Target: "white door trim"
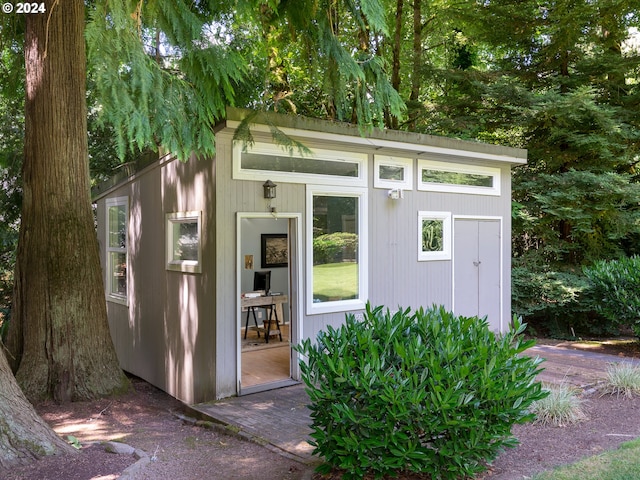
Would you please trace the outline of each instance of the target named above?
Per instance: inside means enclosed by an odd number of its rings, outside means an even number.
[[[303,303],[301,296],[303,275],[302,268],[303,263],[302,236],[302,213],[285,213],[277,212],[277,218],[295,219],[295,226],[296,230],[295,243],[290,254],[297,256],[293,264],[297,270],[291,274],[296,283],[295,288],[297,298],[290,300],[290,304],[294,305],[295,312],[292,311],[291,327],[295,318],[295,328],[291,328],[291,344],[298,345],[303,337],[302,327],[303,311],[302,307]],[[241,393],[241,341],[239,333],[242,323],[241,292],[241,277],[240,273],[244,267],[244,261],[242,257],[241,240],[241,227],[243,219],[274,219],[273,214],[268,212],[237,212],[236,217],[236,328],[236,394]],[[291,379],[300,380],[299,354],[292,349],[291,367]],[[289,258],[290,266],[293,259]]]

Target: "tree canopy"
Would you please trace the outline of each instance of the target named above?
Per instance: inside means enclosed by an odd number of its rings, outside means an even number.
[[[160,0],[155,2],[96,2],[87,25],[87,40],[101,119],[113,127],[120,157],[131,147],[139,149],[162,147],[186,159],[192,154],[210,155],[215,152],[213,127],[224,115],[226,106],[235,105],[328,117],[367,126],[383,126],[385,113],[400,117],[403,103],[385,73],[384,59],[376,54],[374,47],[387,33],[382,4],[376,0],[366,0],[342,2],[311,0],[298,1],[186,2]],[[314,95],[310,105],[308,95]]]

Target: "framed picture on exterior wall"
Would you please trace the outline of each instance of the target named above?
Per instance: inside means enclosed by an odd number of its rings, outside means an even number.
[[[269,268],[288,267],[288,235],[284,233],[282,234],[261,234],[261,268]]]

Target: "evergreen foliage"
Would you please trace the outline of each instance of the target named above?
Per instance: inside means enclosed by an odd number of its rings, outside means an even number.
[[[520,354],[533,344],[521,338],[525,327],[515,318],[512,330],[502,336],[492,334],[486,321],[473,317],[458,317],[440,307],[412,312],[400,309],[393,314],[368,305],[362,321],[349,314],[344,325],[337,329],[329,327],[318,335],[315,343],[305,339],[296,349],[307,358],[300,365],[311,403],[312,435],[315,451],[329,463],[320,469],[341,468],[345,473],[344,478],[362,478],[371,473],[377,478],[405,471],[429,474],[431,478],[452,479],[470,476],[483,470],[502,448],[517,443],[510,430],[513,424],[533,419],[527,408],[546,394],[534,380],[541,361]]]
[[[577,295],[587,283],[581,268],[598,260],[638,253],[640,242],[639,195],[640,127],[640,42],[631,43],[633,29],[640,27],[637,5],[629,0],[605,0],[597,2],[492,0],[488,2],[410,2],[387,1],[388,22],[400,44],[394,49],[386,43],[382,53],[397,65],[396,87],[407,104],[410,121],[397,126],[426,133],[473,139],[528,149],[528,165],[514,168],[513,197],[514,311],[536,322],[568,336],[572,327],[601,328],[589,309],[594,308]],[[533,296],[531,292],[555,292],[559,295]]]
[[[20,36],[16,39],[0,37],[0,110],[0,283],[0,341],[6,332],[11,311],[11,299],[13,287],[13,271],[15,263],[15,249],[17,245],[22,194],[20,178],[24,144],[24,63],[22,59],[22,42]],[[22,36],[24,27],[14,19],[10,20],[8,15],[4,15],[0,24],[0,33],[6,33],[8,29]]]
[[[383,112],[389,108],[392,115],[402,115],[402,101],[389,83],[383,59],[370,51],[371,37],[384,35],[383,13],[379,0],[336,2],[309,0],[302,2],[268,2],[264,1],[193,3],[162,0],[158,2],[97,2],[87,29],[87,40],[96,83],[96,95],[101,104],[101,118],[105,124],[113,125],[120,157],[132,146],[140,150],[162,147],[185,159],[195,152],[199,155],[212,155],[215,151],[213,128],[216,122],[223,118],[226,106],[241,105],[265,110],[282,108],[285,104],[292,113],[298,112],[296,96],[319,85],[326,102],[324,116],[354,122],[364,128],[383,125]],[[256,83],[265,87],[256,93]]]
[[[247,63],[238,53],[228,49],[220,39],[210,39],[205,24],[215,20],[211,13],[193,3],[166,1],[154,2],[96,2],[86,29],[89,61],[93,66],[96,94],[100,102],[101,115],[104,122],[113,125],[119,154],[122,158],[130,146],[139,149],[162,147],[185,159],[195,152],[202,155],[211,155],[215,152],[213,128],[217,120],[222,117],[226,106],[233,103],[234,82],[239,82]]]
[[[511,7],[508,2],[491,2],[485,8],[501,18],[509,17],[510,52],[499,59],[496,66],[528,95],[513,96],[515,101],[500,97],[504,102],[500,108],[514,118],[524,146],[529,150],[529,165],[517,169],[514,181],[514,266],[530,272],[522,278],[538,279],[540,283],[514,282],[514,310],[520,314],[530,308],[519,300],[529,297],[531,292],[547,290],[557,282],[546,283],[550,275],[560,282],[562,291],[580,293],[586,281],[581,268],[596,261],[633,253],[634,245],[640,236],[640,189],[637,172],[640,132],[637,113],[639,106],[639,51],[622,47],[632,25],[638,25],[638,12],[629,1],[577,3],[564,1],[545,4],[537,12],[522,5]],[[584,326],[591,333],[616,330],[616,325],[602,325],[587,311],[594,308],[585,295],[567,303],[541,295],[538,301],[538,311],[548,326],[563,324],[568,328],[559,335],[572,335],[571,327]],[[492,44],[501,38],[488,31],[484,38]]]
[[[615,325],[620,326],[631,327],[636,336],[640,337],[640,256],[636,256],[629,258],[621,258],[617,260],[599,261],[584,270],[592,286],[590,293],[593,299],[596,310]]]

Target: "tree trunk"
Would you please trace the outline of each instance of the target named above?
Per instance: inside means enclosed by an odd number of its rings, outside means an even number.
[[[416,101],[419,99],[420,89],[422,78],[421,74],[422,66],[422,11],[421,0],[414,0],[413,5],[413,60],[412,83],[410,97],[410,101]]]
[[[84,32],[84,0],[46,0],[46,14],[27,14],[25,44],[26,82],[25,153],[23,167],[23,202],[15,281],[13,314],[7,345],[19,366],[16,377],[26,396],[32,400],[51,397],[60,402],[85,400],[114,393],[126,387],[126,380],[118,364],[109,331],[97,240],[91,206],[88,161],[85,89],[86,67]]]
[[[409,98],[410,103],[413,104],[418,101],[420,93],[420,88],[422,81],[422,9],[421,0],[414,0],[413,5],[413,59],[411,85],[411,90]],[[412,119],[410,114],[409,128],[410,132],[416,129],[416,123],[415,114]]]
[[[401,79],[400,74],[400,62],[402,38],[402,27],[404,22],[403,13],[404,0],[397,0],[396,3],[395,20],[395,24],[393,37],[392,60],[392,68],[391,83],[393,88],[398,92],[400,92]],[[391,117],[391,121],[390,128],[397,129],[399,125],[397,117]]]
[[[7,468],[17,464],[25,464],[40,456],[58,454],[71,454],[77,451],[59,438],[55,433],[38,415],[22,393],[10,369],[2,348],[0,346],[0,468]]]

